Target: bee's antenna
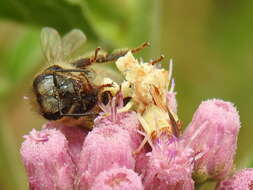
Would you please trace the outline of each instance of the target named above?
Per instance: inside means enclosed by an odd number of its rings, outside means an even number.
[[[95,49],[95,53],[94,58],[92,58],[90,62],[93,63],[97,61],[98,54],[101,49],[102,48],[98,47]]]
[[[154,65],[160,62],[164,59],[164,55],[161,55],[160,57],[156,59],[151,61],[152,62],[148,62],[152,65]]]
[[[132,53],[136,53],[140,51],[145,48],[150,46],[150,43],[148,42],[146,42],[137,47],[131,50]]]

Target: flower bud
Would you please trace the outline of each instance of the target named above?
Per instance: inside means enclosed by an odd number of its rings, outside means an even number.
[[[201,153],[202,157],[196,161],[194,166],[195,172],[194,176],[197,182],[203,182],[208,178],[221,179],[225,177],[230,173],[233,166],[233,160],[235,153],[237,145],[237,137],[239,130],[240,126],[240,122],[238,113],[236,109],[232,103],[227,102],[220,100],[214,99],[202,102],[195,114],[190,124],[187,128],[182,138],[188,146],[189,146],[197,153]]]
[[[84,140],[87,134],[87,132],[86,130],[79,127],[75,127],[67,125],[62,123],[56,122],[49,122],[45,124],[44,124],[42,128],[47,129],[53,129],[55,128],[59,130],[63,133],[66,138],[68,142],[69,151],[72,158],[75,164],[77,165],[79,161],[80,154]]]
[[[41,131],[32,130],[29,135],[25,135],[25,140],[22,145],[21,150],[21,154],[25,167],[27,173],[29,178],[29,186],[31,190],[50,190],[54,189],[63,190],[68,190],[73,189],[74,179],[76,169],[68,150],[68,146],[67,141],[63,134],[59,131],[55,129],[45,129]]]
[[[94,127],[100,127],[114,125],[116,124],[128,132],[131,138],[131,145],[134,151],[138,148],[143,140],[143,136],[138,132],[140,129],[140,125],[136,112],[132,111],[119,113],[118,112],[116,121],[112,121],[111,122],[110,117],[106,117],[100,116],[96,118]],[[135,167],[135,171],[140,174],[141,173],[145,171],[146,167],[146,163],[148,159],[147,155],[146,157],[146,152],[148,151],[148,147],[144,146],[138,154],[133,155],[136,161]]]
[[[157,190],[155,189],[164,190],[194,190],[194,182],[191,177],[193,166],[194,157],[193,150],[189,148],[185,148],[176,138],[167,139],[169,138],[162,135],[154,143],[152,153],[148,153],[150,158],[147,166],[147,170],[144,177],[144,185],[146,190]]]
[[[112,121],[109,116],[101,116],[97,117],[94,123],[94,127],[102,127],[106,126],[117,125],[128,132],[131,138],[133,146],[133,148],[137,148],[141,142],[143,138],[138,132],[139,129],[140,131],[140,125],[136,112],[132,111],[130,111],[128,112],[117,113],[116,115],[117,119],[118,120]]]
[[[112,125],[110,126],[98,127],[93,129],[87,136],[84,143],[80,158],[78,175],[77,182],[76,182],[80,189],[88,189],[93,182],[95,178],[99,173],[103,171],[111,168],[114,166],[124,166],[127,168],[134,169],[135,165],[135,161],[133,157],[132,152],[134,151],[131,145],[131,140],[128,132],[116,125]]]
[[[131,140],[131,145],[134,151],[137,150],[143,140],[143,135],[140,135],[139,131],[141,126],[137,116],[136,112],[132,111],[122,112],[119,113],[119,110],[122,109],[123,103],[123,97],[121,93],[120,92],[117,96],[112,99],[113,100],[108,103],[108,105],[101,105],[102,110],[104,111],[103,115],[100,116],[95,119],[94,124],[94,128],[115,125],[125,130],[129,133]],[[141,150],[138,154],[134,154],[134,157],[136,161],[135,170],[136,172],[141,173],[146,170],[146,162],[148,158],[146,157],[147,148],[145,147],[141,149]]]
[[[244,169],[235,173],[234,175],[222,181],[217,185],[216,190],[252,190],[253,188],[253,169],[251,168],[247,169]]]
[[[144,188],[141,182],[141,179],[133,170],[125,168],[126,167],[121,168],[117,167],[106,171],[101,172],[96,178],[92,186],[91,190],[144,190]]]

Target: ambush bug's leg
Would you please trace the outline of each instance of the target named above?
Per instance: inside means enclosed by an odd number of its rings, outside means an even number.
[[[154,149],[154,147],[150,136],[149,135],[144,133],[144,132],[139,131],[137,132],[144,136],[144,138],[140,145],[139,146],[133,153],[135,155],[140,153],[143,148],[146,144],[147,143],[152,147],[150,148]]]

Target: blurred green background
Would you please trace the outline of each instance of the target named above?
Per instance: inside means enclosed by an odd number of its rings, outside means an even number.
[[[141,53],[145,61],[163,54],[167,57],[163,61],[165,68],[170,58],[174,59],[174,76],[176,80],[176,89],[178,93],[179,115],[185,126],[189,123],[195,110],[202,100],[215,97],[234,102],[240,112],[242,127],[240,133],[238,151],[236,158],[237,168],[249,167],[253,165],[253,149],[250,145],[252,141],[253,123],[252,111],[253,105],[253,90],[252,86],[253,76],[253,4],[252,0],[197,0],[193,1],[171,0],[66,0],[0,0],[0,190],[27,189],[27,182],[19,154],[20,145],[23,140],[22,136],[27,133],[33,128],[39,129],[44,120],[32,111],[28,101],[22,98],[28,94],[34,74],[42,68],[44,63],[40,47],[40,31],[43,26],[50,26],[55,28],[63,34],[74,28],[80,28],[87,34],[88,42],[83,51],[88,51],[100,46],[108,50],[125,47],[134,47],[145,41],[151,42],[152,46]]]

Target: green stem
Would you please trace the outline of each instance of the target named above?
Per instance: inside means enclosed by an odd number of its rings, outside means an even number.
[[[199,190],[203,187],[204,183],[199,183],[201,184],[195,184],[195,190]]]

